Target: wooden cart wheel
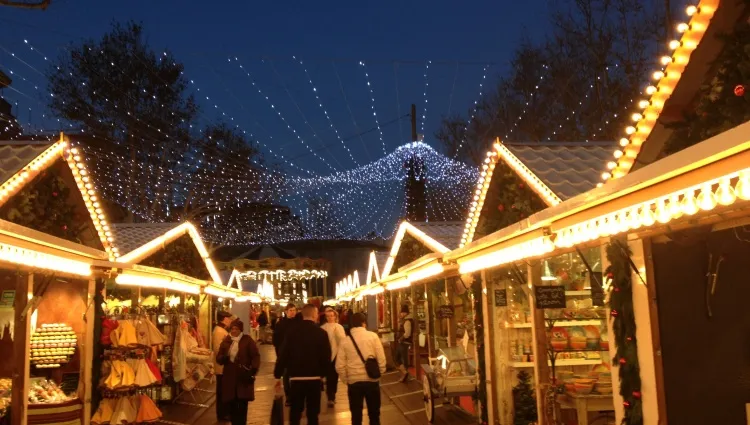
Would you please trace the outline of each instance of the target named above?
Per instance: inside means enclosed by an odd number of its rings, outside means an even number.
[[[425,408],[425,411],[428,422],[433,423],[434,419],[434,395],[433,390],[429,376],[426,373],[423,377],[423,392]]]

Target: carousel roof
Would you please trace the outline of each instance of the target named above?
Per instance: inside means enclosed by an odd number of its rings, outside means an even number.
[[[239,255],[235,260],[245,259],[250,260],[260,260],[270,258],[292,259],[297,258],[297,255],[290,251],[286,250],[274,245],[261,245],[253,248]]]

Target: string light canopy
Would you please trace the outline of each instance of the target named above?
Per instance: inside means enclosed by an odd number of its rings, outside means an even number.
[[[650,98],[639,101],[638,106],[639,110],[631,115],[633,123],[624,129],[624,135],[620,140],[620,149],[614,150],[613,159],[607,162],[606,169],[601,176],[602,182],[623,177],[631,170],[643,144],[647,141],[660,115],[664,109],[666,103],[676,88],[689,61],[692,53],[699,45],[719,4],[719,0],[702,0],[696,5],[691,5],[686,8],[686,15],[690,18],[688,23],[679,23],[676,27],[680,37],[669,42],[668,46],[672,53],[661,58],[661,67],[652,74],[653,82],[646,88],[645,92]]]

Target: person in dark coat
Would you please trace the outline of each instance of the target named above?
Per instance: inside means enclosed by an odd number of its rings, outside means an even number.
[[[294,327],[295,327],[302,322],[294,319],[298,316],[302,316],[297,314],[297,307],[291,302],[286,308],[286,317],[281,319],[276,326],[273,335],[273,344],[276,352],[277,358],[280,354],[280,350],[286,338],[287,333]],[[287,373],[283,373],[283,377],[284,391],[287,399],[286,404],[290,406],[290,390],[289,377]]]
[[[318,416],[320,412],[322,379],[327,375],[331,366],[331,348],[327,332],[317,325],[318,310],[316,306],[309,304],[302,308],[303,321],[297,326],[292,327],[286,337],[275,366],[274,375],[279,380],[286,371],[290,378],[290,390],[289,395],[291,399],[290,425],[299,425],[303,411],[307,411],[307,425],[318,425]],[[277,388],[282,384],[277,381]]]
[[[245,425],[247,421],[248,403],[254,400],[254,387],[255,377],[260,366],[260,353],[255,343],[251,337],[243,334],[244,328],[243,322],[238,319],[233,321],[229,327],[230,333],[224,340],[221,345],[216,359],[218,363],[224,366],[224,376],[222,382],[222,401],[229,406],[231,425]]]

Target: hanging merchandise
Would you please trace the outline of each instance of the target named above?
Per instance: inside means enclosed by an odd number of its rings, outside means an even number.
[[[77,341],[76,335],[73,331],[71,327],[64,324],[43,324],[31,337],[31,354],[30,359],[32,364],[38,369],[51,368],[58,368],[63,364],[68,363],[75,352]]]

